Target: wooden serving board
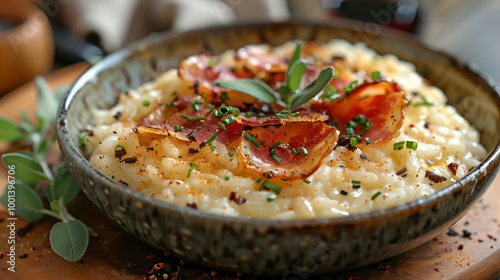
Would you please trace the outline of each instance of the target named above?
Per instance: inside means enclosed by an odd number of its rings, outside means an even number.
[[[20,219],[16,220],[16,272],[7,271],[9,247],[7,241],[9,236],[7,211],[0,207],[0,279],[154,279],[150,274],[168,275],[168,279],[202,279],[234,279],[271,279],[214,270],[210,268],[188,263],[172,256],[166,256],[161,252],[142,244],[130,237],[104,217],[99,211],[82,193],[69,206],[70,212],[94,229],[100,236],[96,238],[91,238],[87,252],[80,263],[71,263],[67,262],[54,253],[48,244],[50,228],[57,220],[46,216],[41,221],[30,224]],[[460,220],[452,227],[459,235],[450,236],[448,231],[442,233],[434,239],[408,252],[383,262],[353,270],[331,275],[311,276],[300,275],[292,277],[280,276],[273,278],[280,279],[469,279],[494,279],[500,276],[500,239],[500,209],[500,177],[498,177],[483,198]],[[36,90],[33,82],[28,84],[0,98],[0,115],[19,120],[19,111],[23,108],[32,113],[36,103]],[[90,65],[86,64],[76,64],[45,76],[53,88],[63,84],[70,84]],[[3,165],[0,171],[0,193],[5,185],[7,173]],[[13,149],[9,146],[0,144],[0,154]],[[57,160],[59,156],[56,148],[52,156]],[[464,237],[464,229],[466,234],[470,232],[470,237]]]

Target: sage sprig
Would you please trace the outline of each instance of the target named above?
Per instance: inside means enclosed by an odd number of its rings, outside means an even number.
[[[279,86],[278,93],[262,80],[252,79],[241,79],[229,81],[223,80],[217,80],[212,83],[220,87],[246,94],[266,103],[276,103],[287,108],[291,111],[307,103],[318,94],[324,90],[334,76],[334,68],[330,66],[324,68],[320,71],[319,75],[302,89],[299,88],[306,70],[308,62],[300,58],[302,42],[297,40],[295,50],[289,61],[284,83]]]
[[[28,118],[26,112],[21,112],[21,122],[17,123],[11,120],[0,117],[0,141],[15,142],[23,142],[31,146],[31,151],[18,151],[2,155],[2,160],[6,166],[15,168],[15,181],[9,178],[8,185],[0,198],[0,202],[8,209],[8,196],[14,194],[7,191],[15,190],[15,207],[13,211],[9,210],[10,215],[16,215],[30,222],[40,221],[45,214],[60,220],[52,228],[49,237],[53,251],[68,261],[74,262],[82,258],[88,245],[89,236],[96,236],[95,232],[69,213],[66,205],[74,199],[79,191],[79,187],[69,171],[67,164],[61,163],[54,173],[45,159],[56,140],[55,133],[55,121],[58,102],[66,89],[62,88],[53,93],[43,78],[37,78],[35,82],[38,90],[38,103],[36,109],[36,120],[33,124]],[[50,209],[44,208],[41,192],[43,192],[50,205]]]

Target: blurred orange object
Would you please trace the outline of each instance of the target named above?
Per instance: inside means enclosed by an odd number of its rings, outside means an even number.
[[[54,46],[52,33],[50,24],[48,19],[44,12],[35,5],[27,1],[11,0],[2,0],[0,3],[0,95],[4,94],[9,91],[18,86],[49,70],[52,66],[54,54]]]

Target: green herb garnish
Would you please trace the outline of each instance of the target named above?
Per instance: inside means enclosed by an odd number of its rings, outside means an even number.
[[[256,140],[249,134],[245,133],[245,136],[244,137],[251,142],[254,146],[258,148],[258,146],[259,148],[261,144]]]
[[[184,128],[183,126],[176,126],[178,125],[174,126],[174,130],[177,132],[181,132],[185,129]]]
[[[29,222],[37,222],[46,214],[61,221],[54,224],[50,232],[49,239],[51,243],[52,250],[67,261],[74,262],[82,258],[89,243],[89,236],[96,236],[95,232],[70,214],[66,205],[76,197],[79,191],[78,184],[72,176],[68,167],[65,163],[59,164],[54,173],[47,162],[47,156],[56,139],[54,135],[57,106],[61,96],[67,89],[58,89],[54,95],[45,80],[39,77],[35,81],[38,91],[38,103],[36,109],[36,122],[30,122],[25,113],[21,113],[21,122],[17,123],[5,118],[0,117],[0,141],[12,142],[21,141],[31,146],[30,151],[22,151],[2,154],[2,160],[6,167],[8,176],[8,187],[0,197],[0,201],[6,208],[10,216],[17,216]],[[40,192],[42,189],[48,202],[49,208],[45,208]],[[85,145],[85,132],[79,139],[81,146]],[[8,202],[15,198],[15,208]],[[114,149],[123,149],[122,145],[117,145]],[[15,189],[15,196],[11,193]]]
[[[184,114],[181,114],[182,117],[191,121],[194,120],[204,120],[205,118],[205,116],[192,117]]]
[[[428,102],[424,96],[420,95],[420,97],[422,100],[422,102],[417,103],[413,104],[414,107],[423,106],[434,106],[434,103],[430,102]]]
[[[264,180],[261,185],[260,188],[260,190],[263,190],[263,188],[268,188],[266,189],[272,190],[278,194],[280,194],[281,190],[278,186],[270,182],[271,181]]]
[[[373,71],[371,74],[371,76],[373,80],[377,80],[381,78],[381,76],[380,71]]]
[[[277,196],[277,195],[273,193],[269,193],[269,194],[266,200],[267,202],[271,202],[278,197]]]
[[[374,200],[383,193],[381,191],[380,192],[379,190],[378,192],[374,194],[371,198],[371,200]]]
[[[143,100],[143,105],[144,107],[148,107],[150,104],[150,102],[146,100],[144,102]]]

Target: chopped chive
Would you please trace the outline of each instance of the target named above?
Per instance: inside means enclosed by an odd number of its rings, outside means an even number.
[[[263,176],[268,178],[272,178],[273,176],[272,175],[272,171],[268,171],[264,173]]]
[[[312,182],[306,179],[305,179],[302,181],[308,184],[309,184]]]
[[[260,147],[261,144],[256,140],[249,134],[245,133],[245,138],[250,141],[253,145],[257,147],[257,148]]]
[[[150,102],[146,100],[144,102],[143,100],[143,105],[144,107],[148,107],[150,104]]]
[[[424,96],[420,95],[420,97],[422,100],[422,102],[417,103],[413,104],[414,107],[423,106],[434,106],[434,103],[430,102],[428,102]]]
[[[225,125],[221,123],[220,126],[221,129],[226,130],[226,129]]]
[[[394,143],[393,148],[393,150],[400,150],[404,148],[405,142],[406,141],[401,141]]]
[[[211,136],[206,142],[208,145],[211,145],[211,143],[217,136],[217,132],[214,132]]]
[[[283,142],[279,141],[269,147],[270,151],[271,150],[278,146],[282,144],[282,143]]]
[[[227,92],[224,91],[220,93],[220,98],[223,103],[226,103],[227,99],[228,101],[229,99]]]
[[[356,129],[357,127],[357,123],[354,121],[349,121],[345,123],[344,126],[349,128]]]
[[[231,180],[230,179],[230,177],[226,176],[225,176],[224,180],[227,181]]]
[[[120,145],[116,145],[116,148],[115,146],[114,151],[116,151],[118,149],[124,149],[124,146]]]
[[[85,147],[86,145],[86,134],[85,132],[81,132],[79,135],[79,142],[82,147]]]
[[[184,127],[182,126],[174,126],[174,130],[177,132],[182,132],[184,129]]]
[[[363,114],[359,114],[354,117],[353,118],[354,121],[359,122],[364,120],[368,120],[367,119]]]
[[[297,170],[293,170],[292,173],[293,174],[295,174],[299,172]]]
[[[202,128],[201,127],[197,127],[196,130],[201,130]]]
[[[357,138],[353,137],[351,137],[350,140],[350,144],[355,147],[356,146],[358,141],[357,142]]]
[[[354,130],[350,127],[348,127],[344,130],[346,131],[346,135],[354,135]]]
[[[355,80],[352,82],[344,88],[344,92],[346,96],[348,96],[350,92],[354,90],[354,89],[358,87],[358,82],[359,81]]]
[[[252,113],[250,112],[245,112],[245,117],[249,118],[252,117]]]
[[[211,151],[215,151],[216,147],[212,145],[209,145],[209,146],[211,150]]]
[[[356,180],[351,180],[352,184],[360,184],[361,182],[362,181]]]
[[[195,117],[188,116],[184,114],[181,114],[182,117],[191,121],[194,120],[201,120],[205,119],[205,116],[201,116]]]
[[[263,179],[262,177],[258,179],[257,178],[256,183],[260,183]]]
[[[294,117],[298,117],[300,113],[298,112],[294,112],[296,113],[291,113],[290,116]]]
[[[192,106],[195,111],[199,111],[199,106],[197,105],[202,104],[204,103],[202,101],[194,100],[192,102]]]
[[[283,160],[275,155],[271,154],[271,157],[278,163],[279,163]]]
[[[209,115],[211,113],[215,110],[215,106],[210,107],[212,108],[204,115]]]
[[[234,150],[230,150],[229,152],[229,156],[232,157],[234,156]]]
[[[192,134],[193,136],[194,131],[195,130],[192,130],[185,136],[190,137]]]
[[[261,140],[260,142],[261,144],[265,144],[267,142],[265,140]]]
[[[281,190],[281,188],[280,188],[274,184],[269,181],[265,180],[264,180],[261,185],[260,188],[261,191],[263,188],[268,188],[266,189],[272,190],[278,194],[280,194]]]
[[[372,79],[375,80],[380,79],[381,76],[380,71],[373,71],[371,74]]]
[[[192,171],[192,169],[189,169],[187,176],[187,178],[191,178],[190,177]]]
[[[113,174],[111,178],[114,179],[115,179],[115,176]]]
[[[281,178],[282,181],[289,181],[285,178]]]
[[[173,96],[177,95],[177,91],[175,91],[170,94]]]
[[[371,142],[369,138],[367,137],[365,137],[365,141],[367,144],[371,144]]]
[[[379,191],[371,197],[371,200],[375,200],[376,198],[382,194],[383,193]]]
[[[210,68],[213,68],[217,63],[218,62],[214,60],[210,60],[209,65]]]
[[[342,97],[342,95],[337,92],[334,88],[329,85],[328,84],[325,88],[325,93],[320,96],[321,99],[327,99],[328,101],[332,101],[338,99]]]
[[[267,198],[266,200],[267,202],[271,202],[278,197],[277,196],[277,195],[273,193],[270,193]]]
[[[417,150],[418,144],[417,142],[413,141],[406,141],[406,148],[410,149]]]
[[[292,151],[296,154],[294,155],[299,155],[298,151],[294,148],[292,148]]]
[[[236,121],[236,119],[234,115],[229,115],[229,116],[222,118],[221,121],[227,124],[229,124],[235,121]]]
[[[297,150],[298,152],[302,152],[304,157],[308,155],[308,152],[306,148],[302,147],[298,147]]]
[[[189,166],[193,169],[197,168],[196,167],[196,166],[193,162],[189,162]]]

